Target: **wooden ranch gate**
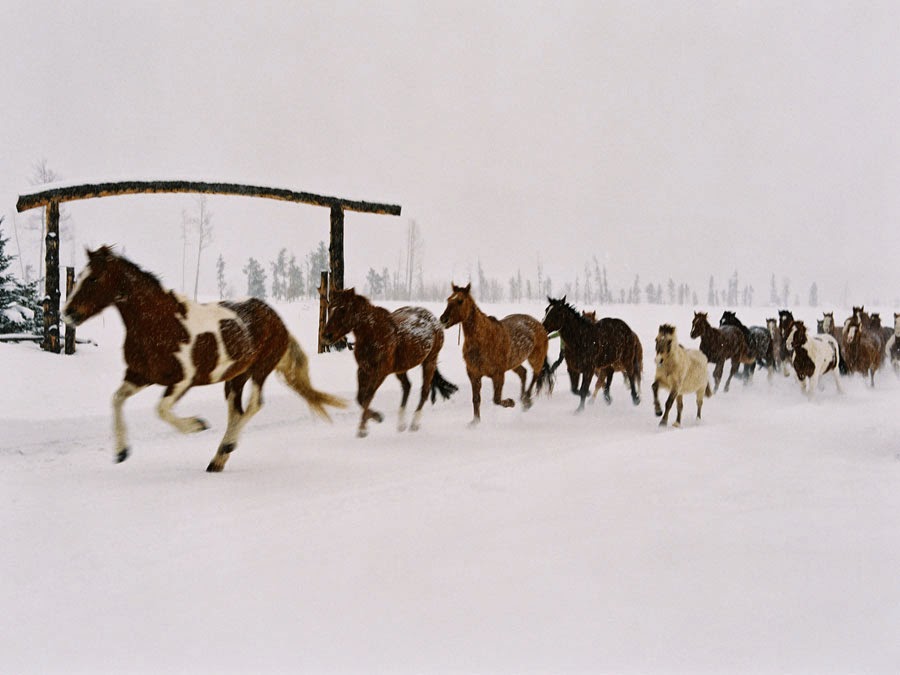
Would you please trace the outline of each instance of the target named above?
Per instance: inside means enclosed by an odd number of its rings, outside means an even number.
[[[59,206],[62,202],[104,197],[136,194],[187,193],[245,196],[322,206],[330,209],[330,238],[329,253],[330,281],[320,288],[320,295],[325,302],[329,289],[342,289],[344,285],[344,211],[400,216],[400,205],[374,203],[275,188],[228,183],[215,183],[173,180],[169,181],[132,181],[77,185],[50,189],[20,196],[17,202],[17,212],[41,207],[46,209],[45,262],[46,268],[42,349],[57,353],[61,351],[59,328],[60,317]],[[319,352],[324,351],[321,337],[325,318],[324,312],[320,312],[319,339]]]

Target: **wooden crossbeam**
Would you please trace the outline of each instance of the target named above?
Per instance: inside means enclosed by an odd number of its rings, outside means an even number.
[[[160,181],[130,181],[87,184],[54,188],[20,196],[16,206],[19,212],[47,205],[52,202],[63,202],[119,195],[166,193],[190,193],[247,196],[299,203],[358,212],[400,216],[401,210],[399,205],[376,203],[276,188],[229,183],[218,183],[175,180]]]

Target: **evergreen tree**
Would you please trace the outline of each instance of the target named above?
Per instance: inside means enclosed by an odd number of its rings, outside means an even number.
[[[286,300],[292,302],[302,297],[304,290],[304,281],[303,272],[297,263],[296,257],[292,255],[288,263],[287,274]]]
[[[781,304],[781,299],[777,287],[775,274],[774,273],[771,275],[770,286],[770,297],[769,302],[773,307],[777,306]]]
[[[8,239],[4,238],[0,228],[0,332],[14,332],[29,331],[35,329],[37,299],[35,285],[27,285],[20,282],[13,276],[9,268],[15,257],[6,253],[6,246]],[[4,218],[0,216],[0,226]]]
[[[220,300],[225,298],[227,285],[226,284],[224,269],[225,271],[225,262],[221,253],[217,258],[216,266],[217,286]]]
[[[258,261],[251,257],[248,261],[247,265],[243,267],[243,272],[247,277],[247,295],[262,299],[266,299],[266,274],[263,268]]]
[[[817,285],[814,281],[810,287],[809,294],[809,307],[818,307],[818,290]]]
[[[379,299],[383,298],[384,288],[384,281],[381,275],[372,268],[370,266],[366,279],[367,287],[370,297]]]
[[[285,300],[287,293],[288,277],[287,260],[287,251],[283,247],[279,252],[275,262],[270,263],[270,267],[272,274],[272,297],[276,300]]]

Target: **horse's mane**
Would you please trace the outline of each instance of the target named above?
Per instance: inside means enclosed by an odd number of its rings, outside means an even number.
[[[584,325],[593,327],[596,323],[587,317],[586,317],[571,304],[564,299],[556,299],[548,298],[551,304],[562,306],[571,313]]]
[[[97,253],[104,252],[109,260],[114,260],[125,268],[127,274],[139,276],[154,284],[160,288],[160,290],[166,290],[158,277],[153,273],[145,270],[129,259],[123,256],[118,254],[109,247],[104,247]]]

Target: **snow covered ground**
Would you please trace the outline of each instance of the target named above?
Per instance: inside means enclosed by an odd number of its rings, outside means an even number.
[[[693,401],[685,401],[685,428],[660,430],[652,411],[652,346],[658,324],[671,321],[689,346],[690,309],[639,305],[612,309],[639,333],[645,348],[643,403],[635,408],[617,374],[611,407],[598,402],[579,415],[564,382],[527,412],[483,405],[481,427],[470,430],[471,402],[455,328],[448,331],[439,369],[461,389],[452,401],[427,407],[420,432],[399,434],[395,428],[399,386],[392,377],[375,397],[387,420],[358,440],[356,404],[328,424],[312,418],[304,403],[273,377],[266,386],[266,405],[246,430],[223,474],[204,472],[225,427],[221,386],[193,389],[176,409],[207,418],[212,430],[183,437],[155,416],[159,387],[133,397],[125,407],[134,453],[124,465],[113,464],[110,398],[122,375],[120,320],[112,309],[82,326],[78,335],[96,340],[71,357],[45,355],[32,344],[0,344],[0,673],[100,672],[617,673],[897,673],[900,660],[900,382],[885,369],[873,392],[858,378],[844,381],[843,396],[827,378],[814,403],[806,400],[794,379],[764,377],[706,401],[703,423],[695,424]],[[315,355],[315,305],[282,305],[280,312],[311,356],[311,376],[318,387],[353,399],[356,366],[350,353]],[[775,311],[758,308],[737,313],[747,324],[758,324]],[[541,317],[543,306],[484,306],[498,315],[523,309]],[[811,324],[819,312],[795,311]]]

